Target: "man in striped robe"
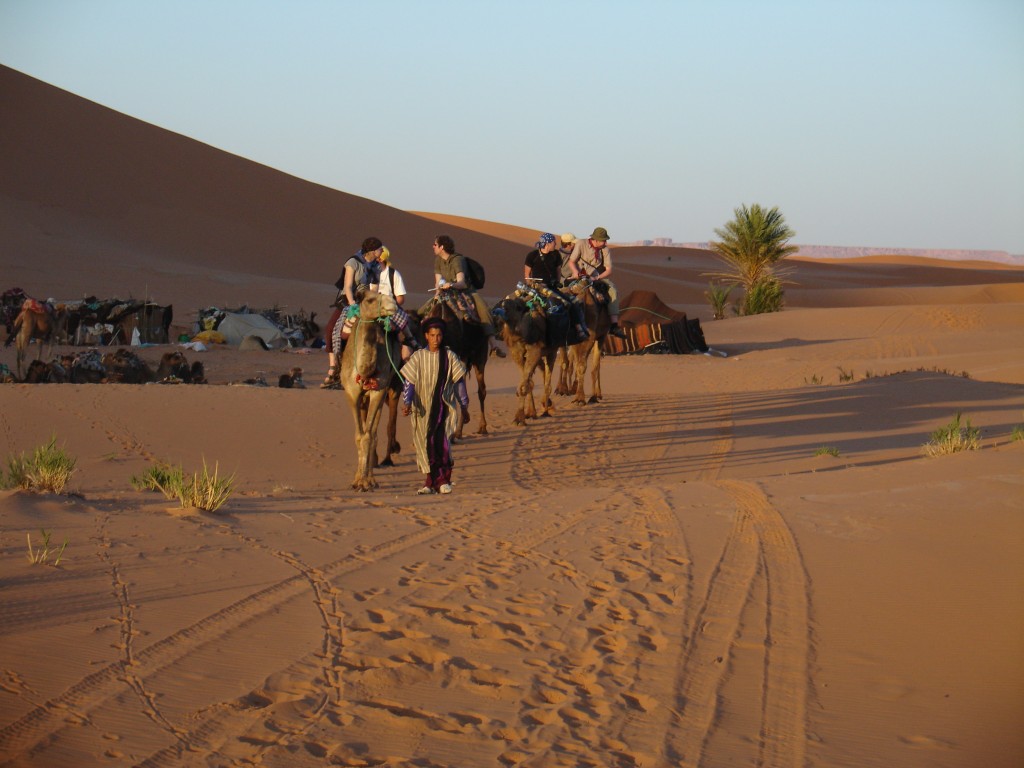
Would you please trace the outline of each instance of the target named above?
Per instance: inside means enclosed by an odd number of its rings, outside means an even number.
[[[460,359],[442,343],[446,324],[439,318],[429,318],[422,324],[427,347],[416,351],[400,370],[404,381],[402,414],[412,417],[412,428],[418,468],[424,475],[424,484],[418,494],[452,493],[451,473],[454,462],[451,453],[451,438],[461,421],[468,420],[468,395],[465,382],[466,368]]]

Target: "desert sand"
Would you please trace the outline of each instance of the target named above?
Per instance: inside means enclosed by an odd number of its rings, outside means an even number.
[[[880,766],[1020,766],[1024,759],[1024,445],[1011,435],[1024,421],[1024,270],[881,257],[842,264],[795,260],[785,312],[714,322],[701,294],[714,260],[699,250],[640,248],[615,253],[619,289],[652,288],[669,304],[701,319],[713,355],[614,357],[602,363],[604,402],[579,408],[558,397],[554,417],[515,427],[517,371],[511,361],[492,358],[487,368],[487,435],[473,434],[480,414],[473,383],[468,436],[455,445],[454,494],[420,498],[408,424],[400,420],[398,466],[378,470],[376,492],[351,491],[356,453],[344,394],[315,387],[327,366],[322,351],[185,351],[205,364],[209,385],[0,385],[0,460],[55,439],[78,462],[68,495],[0,491],[0,766]],[[31,161],[5,153],[3,215],[10,240],[37,257],[4,258],[0,289],[18,285],[37,297],[148,294],[174,306],[180,327],[199,306],[280,303],[325,311],[341,259],[367,233],[391,242],[417,300],[429,284],[429,241],[441,223],[300,183],[228,157],[209,173],[221,185],[239,168],[280,195],[282,211],[299,192],[321,200],[349,228],[297,260],[274,256],[289,227],[239,210],[197,220],[195,200],[165,178],[166,207],[89,197],[90,175],[65,182],[78,198],[32,185]],[[162,460],[197,472],[205,462],[235,476],[235,492],[217,514],[182,509],[158,494],[133,490],[130,479]],[[7,71],[4,87],[59,113],[74,106],[79,137],[100,117],[128,137],[152,134],[168,145],[137,143],[180,170],[192,152],[214,152],[21,80]],[[522,243],[457,234],[487,254],[488,298],[498,300],[521,273]],[[982,431],[979,450],[932,458],[921,447],[959,411]],[[28,564],[25,539],[44,529],[68,544],[60,566]],[[235,251],[191,251],[222,235],[225,216],[264,230]],[[261,371],[271,382],[294,366],[303,366],[308,389],[240,385]],[[190,221],[177,258],[169,221]],[[103,166],[110,189],[125,181],[123,166]],[[141,348],[151,363],[170,347]],[[45,152],[27,153],[46,169]],[[140,171],[131,183],[156,183]]]

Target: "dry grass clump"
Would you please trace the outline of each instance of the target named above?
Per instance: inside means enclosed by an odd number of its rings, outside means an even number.
[[[8,459],[8,469],[5,476],[0,477],[0,486],[7,488],[18,488],[39,492],[63,493],[75,468],[76,460],[68,455],[63,448],[56,447],[56,437],[52,436],[48,443],[35,449],[30,455],[23,452],[20,456],[11,455]]]
[[[50,544],[51,532],[45,529],[40,529],[42,540],[41,544],[33,550],[31,535],[26,533],[27,541],[27,557],[29,562],[33,564],[50,564],[55,567],[59,566],[66,548],[69,542],[67,537],[62,546],[58,549],[53,548]],[[55,559],[52,564],[48,562],[50,557],[55,555]]]
[[[931,435],[930,441],[923,446],[927,455],[932,456],[945,455],[968,450],[978,450],[981,430],[972,426],[969,417],[964,424],[961,424],[962,414],[958,411],[952,421],[936,430]]]
[[[131,477],[131,483],[136,490],[154,490],[162,492],[168,499],[177,499],[184,509],[198,509],[211,512],[219,510],[230,497],[234,488],[235,475],[224,478],[219,475],[219,467],[215,464],[212,473],[204,459],[202,472],[186,477],[183,467],[162,463],[151,467],[140,477]]]

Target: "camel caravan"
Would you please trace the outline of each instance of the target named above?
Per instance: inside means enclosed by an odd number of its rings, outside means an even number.
[[[477,435],[487,435],[485,371],[490,354],[498,354],[480,316],[486,312],[471,291],[447,285],[440,279],[432,297],[420,310],[406,313],[391,295],[381,294],[373,284],[361,287],[344,321],[325,343],[312,315],[283,316],[279,309],[268,311],[199,309],[192,336],[182,336],[177,341],[231,342],[241,348],[270,349],[285,346],[329,346],[341,363],[336,387],[343,390],[352,412],[358,460],[351,487],[361,492],[375,489],[374,468],[393,465],[393,456],[402,449],[396,438],[399,404],[403,391],[403,342],[416,350],[425,342],[419,325],[435,317],[444,321],[444,343],[476,378],[479,408]],[[570,397],[575,406],[595,404],[603,399],[600,372],[602,354],[708,351],[698,322],[666,306],[651,292],[635,292],[622,301],[622,328],[613,322],[608,287],[603,281],[579,274],[556,289],[527,277],[489,311],[493,333],[504,341],[519,372],[515,425],[555,414],[553,394]],[[155,370],[128,347],[104,353],[97,348],[52,357],[53,344],[86,340],[106,346],[133,342],[170,343],[171,308],[145,303],[83,301],[72,306],[36,301],[14,288],[0,296],[0,317],[8,331],[7,343],[17,346],[17,374],[0,365],[0,382],[47,383],[206,383],[202,363],[189,363],[180,350],[165,352]],[[281,377],[280,387],[304,388],[300,367]],[[386,406],[388,413],[383,457],[378,457],[377,432]],[[461,439],[470,413],[463,408],[453,438]],[[534,400],[534,377],[539,375],[544,385],[540,399]],[[37,342],[36,359],[25,365],[29,345]]]

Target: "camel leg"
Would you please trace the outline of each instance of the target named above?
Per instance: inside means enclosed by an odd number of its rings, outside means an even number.
[[[394,466],[392,455],[400,452],[401,447],[396,438],[397,430],[397,420],[400,395],[395,389],[389,389],[386,397],[388,409],[388,419],[386,429],[386,441],[385,456],[379,465],[389,467]]]
[[[349,398],[353,417],[354,427],[353,431],[357,456],[355,473],[352,484],[352,488],[360,491],[365,490],[364,486],[366,471],[367,458],[365,454],[365,426],[362,408],[362,402],[363,396],[361,392]]]
[[[520,401],[519,409],[515,423],[519,425],[524,425],[527,419],[534,419],[538,416],[533,396],[533,376],[540,358],[539,348],[535,347],[528,347],[525,351],[523,358],[520,383],[517,391]]]
[[[554,408],[551,396],[552,391],[553,367],[553,356],[548,352],[542,361],[543,367],[543,399],[541,404],[542,408],[541,417],[552,417]]]
[[[480,425],[477,431],[478,435],[487,435],[488,431],[485,414],[486,386],[483,366],[476,367],[476,374],[478,389],[478,397],[480,408]]]
[[[377,432],[379,424],[384,396],[384,392],[373,392],[368,395],[362,394],[368,401],[365,422],[361,424],[356,440],[358,454],[358,466],[356,478],[353,484],[353,488],[360,491],[367,491],[375,489],[378,485],[374,477],[373,471],[376,452]]]
[[[585,379],[589,356],[594,342],[591,340],[582,343],[573,347],[575,362],[576,388],[573,403],[580,406],[587,404],[585,393]]]
[[[385,392],[374,392],[369,397],[368,419],[365,431],[366,453],[368,459],[363,490],[371,490],[378,487],[373,471],[376,456],[377,438]]]
[[[592,394],[588,401],[591,404],[600,402],[603,399],[601,389],[600,375],[601,357],[601,349],[600,344],[595,343],[590,356],[591,358],[592,371],[591,375],[592,381]]]
[[[569,384],[569,347],[563,347],[559,349],[557,361],[559,370],[559,380],[556,388],[555,393],[562,396],[566,396],[572,393]]]

